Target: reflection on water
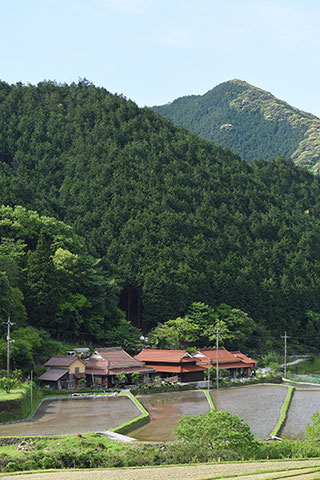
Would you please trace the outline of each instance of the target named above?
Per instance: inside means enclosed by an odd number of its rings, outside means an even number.
[[[137,416],[141,413],[130,399],[126,397],[118,396],[120,397],[96,397],[83,399],[79,398],[52,400],[47,400],[43,402],[33,419],[29,421],[6,425],[0,425],[0,435],[27,435],[58,434],[72,434],[105,430],[116,426]]]
[[[281,434],[286,437],[295,438],[303,438],[305,431],[306,423],[312,423],[312,415],[320,410],[320,389],[312,390],[295,390],[290,404],[285,425]]]
[[[150,423],[134,431],[130,432],[130,436],[139,440],[160,441],[165,441],[174,440],[173,428],[177,426],[180,418],[188,414],[194,415],[206,412],[210,407],[204,392],[186,391],[184,392],[174,392],[139,396],[139,399],[150,414]]]
[[[245,422],[249,424],[251,431],[256,438],[267,438],[271,433],[276,425],[280,415],[282,405],[288,391],[287,387],[266,385],[254,385],[252,386],[247,386],[224,389],[217,391],[212,391],[211,395],[214,403],[217,409],[228,410],[230,413],[239,415]]]

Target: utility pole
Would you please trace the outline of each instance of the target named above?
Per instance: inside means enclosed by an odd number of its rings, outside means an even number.
[[[30,379],[30,403],[31,415],[32,417],[33,409],[33,370],[31,370]]]
[[[280,337],[284,339],[284,378],[286,378],[287,374],[287,339],[290,338],[285,331],[285,335]]]
[[[10,317],[9,315],[6,325],[7,323],[7,378],[10,378],[10,343],[15,341],[10,339],[10,327],[14,325],[15,324],[10,321]]]
[[[217,327],[216,332],[216,388],[219,389],[219,327]]]

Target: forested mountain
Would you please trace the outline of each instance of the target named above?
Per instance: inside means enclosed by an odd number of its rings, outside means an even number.
[[[166,105],[152,107],[152,110],[171,120],[176,124],[183,126],[202,137],[224,147],[228,147],[245,159],[249,161],[259,158],[270,160],[281,155],[291,158],[298,165],[306,167],[314,173],[318,173],[320,169],[320,119],[308,113],[301,111],[278,99],[268,92],[253,86],[241,80],[232,80],[221,84],[204,94],[182,97]]]
[[[29,326],[47,330],[53,337],[66,340],[86,338],[100,344],[118,344],[130,340],[134,342],[139,336],[139,332],[132,328],[125,319],[123,312],[117,307],[119,288],[102,261],[98,261],[88,254],[84,239],[75,234],[71,227],[53,218],[41,216],[20,206],[14,208],[0,205],[0,318],[5,319],[9,316],[17,329]],[[6,332],[4,321],[0,326],[0,331]],[[120,331],[123,336],[119,338]]]
[[[2,210],[1,245],[8,236],[18,243],[24,230],[23,243],[30,244],[30,250],[20,267],[37,262],[37,255],[49,255],[54,259],[57,245],[71,254],[98,258],[107,278],[113,278],[122,290],[120,306],[128,311],[128,317],[147,331],[158,323],[184,314],[191,303],[196,301],[214,305],[225,303],[248,313],[255,320],[259,334],[279,335],[284,329],[300,338],[311,335],[315,342],[320,333],[320,215],[320,179],[307,171],[294,166],[291,161],[282,159],[266,162],[248,163],[230,151],[203,140],[147,109],[140,109],[132,102],[83,81],[69,86],[45,82],[32,86],[0,84],[0,203],[14,207],[18,204],[71,225],[76,234],[84,237],[88,247],[88,252],[73,241],[71,232],[48,237],[38,229],[38,241],[28,239],[28,220],[19,234],[8,233],[6,209]],[[43,319],[32,306],[36,293],[32,288],[34,281],[31,272],[21,289],[29,306],[30,323],[43,326]],[[80,290],[69,290],[59,301],[59,314],[47,324],[61,318],[67,295],[79,293],[87,298],[85,285],[79,285]],[[108,296],[111,300],[110,315],[102,327],[107,329],[115,313],[112,288]],[[90,332],[96,328],[93,317],[85,311],[81,328],[88,329],[87,322],[90,316]],[[87,272],[91,273],[94,266],[90,259]],[[7,267],[1,267],[8,277]]]

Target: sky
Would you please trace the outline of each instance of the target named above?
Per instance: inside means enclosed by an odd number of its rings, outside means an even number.
[[[222,82],[237,78],[263,89],[298,108],[320,116],[319,80],[320,76],[320,0],[26,0],[0,0],[1,27],[0,32],[0,79],[9,83],[23,82],[35,84],[44,80],[55,80],[62,83],[71,83],[83,78],[114,93],[119,93],[133,100],[140,106],[161,105],[184,95],[203,94]]]

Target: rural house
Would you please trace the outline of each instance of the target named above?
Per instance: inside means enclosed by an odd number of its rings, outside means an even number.
[[[219,347],[218,360],[219,369],[223,369],[228,370],[231,376],[250,376],[251,374],[256,368],[258,361],[250,358],[238,351],[234,352],[230,352],[223,347]],[[217,348],[207,348],[198,350],[193,356],[196,360],[198,365],[200,365],[208,369],[210,364],[216,368],[217,356]]]
[[[108,348],[97,348],[90,357],[85,360],[86,366],[86,377],[88,385],[99,385],[109,387],[113,385],[115,377],[118,374],[124,373],[129,375],[136,372],[144,376],[145,379],[155,376],[156,372],[154,369],[144,365],[142,361],[132,357],[120,347],[112,347]]]
[[[45,363],[45,367],[48,367],[47,371],[40,376],[39,379],[40,383],[44,386],[49,386],[55,389],[72,389],[77,388],[79,379],[85,379],[85,369],[86,367],[85,362],[78,357],[66,355],[62,356],[57,355],[52,357]]]
[[[146,349],[143,349],[135,358],[146,363],[146,365],[154,369],[161,378],[172,377],[177,377],[182,382],[192,382],[204,380],[204,373],[205,367],[196,364],[196,359],[185,350]]]

